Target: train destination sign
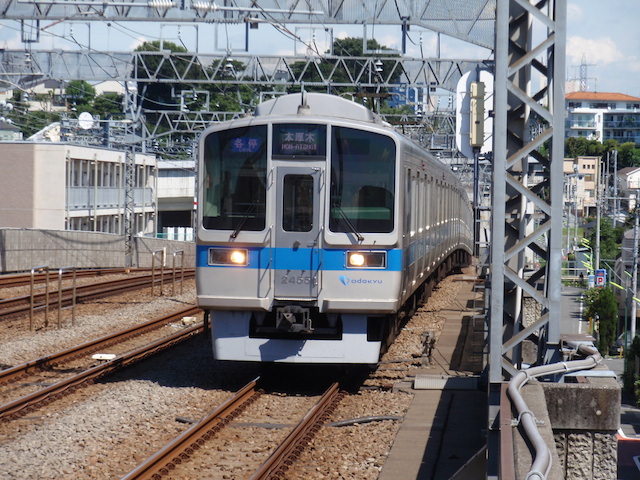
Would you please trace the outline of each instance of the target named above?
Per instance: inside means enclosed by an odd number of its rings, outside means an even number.
[[[231,152],[236,153],[255,153],[259,151],[261,144],[261,138],[245,137],[238,137],[232,139],[231,144]]]
[[[294,156],[317,157],[326,155],[326,125],[300,124],[275,124],[273,127],[273,156]]]

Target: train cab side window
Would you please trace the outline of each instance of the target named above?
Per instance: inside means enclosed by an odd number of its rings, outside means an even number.
[[[394,197],[396,149],[394,140],[386,135],[343,127],[333,127],[331,137],[331,173],[329,229],[334,232],[351,233],[354,229],[361,233],[388,233],[394,230]]]
[[[266,126],[258,125],[210,133],[204,140],[203,226],[207,229],[242,231],[263,231],[265,226],[267,154],[266,156],[267,132]]]

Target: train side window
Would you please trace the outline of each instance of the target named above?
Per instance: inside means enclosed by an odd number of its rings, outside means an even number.
[[[310,232],[313,226],[313,177],[310,175],[285,175],[283,183],[283,201],[282,224],[283,230],[291,232]]]

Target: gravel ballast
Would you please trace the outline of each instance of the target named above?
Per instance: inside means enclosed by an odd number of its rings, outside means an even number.
[[[93,479],[120,478],[190,425],[176,421],[179,416],[196,420],[225,400],[246,383],[260,374],[259,366],[251,363],[213,362],[209,338],[202,336],[87,388],[17,420],[0,426],[0,479]],[[195,288],[193,280],[185,283],[184,294],[176,297],[154,297],[141,292],[101,300],[80,306],[75,326],[31,332],[23,329],[2,330],[1,366],[9,366],[19,364],[64,348],[195,304]],[[412,370],[420,365],[422,333],[428,331],[440,332],[444,319],[437,314],[439,309],[454,306],[459,284],[452,275],[440,283],[429,301],[407,324],[390,350],[384,357],[382,367],[366,381],[364,390],[344,398],[330,421],[334,422],[374,416],[402,417],[409,406],[412,394],[388,391],[388,385],[412,375]],[[401,422],[397,420],[383,420],[340,427],[326,427],[320,430],[288,478],[297,479],[333,478],[374,479],[378,476]],[[198,467],[197,459],[188,467],[186,476],[176,478],[192,478]],[[240,478],[227,468],[224,478]]]

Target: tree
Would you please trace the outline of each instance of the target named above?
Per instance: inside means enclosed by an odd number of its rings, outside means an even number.
[[[99,95],[94,99],[93,106],[93,113],[98,115],[102,118],[108,118],[123,113],[123,95],[111,92]]]
[[[356,77],[362,69],[362,57],[376,57],[376,53],[364,53],[363,46],[363,38],[348,37],[341,39],[335,39],[333,43],[333,54],[347,59],[343,63],[333,58],[318,58],[318,62],[296,62],[290,66],[295,77],[305,82],[312,83],[323,82],[323,79],[331,77],[333,83],[351,83],[351,78]],[[393,66],[393,61],[381,61],[381,67],[385,80],[388,78],[390,82],[398,81],[402,73],[399,69],[392,74],[390,79],[387,73]],[[368,51],[383,51],[388,49],[374,39],[368,39],[367,44]],[[339,94],[353,92],[353,88],[339,87],[332,87],[332,93]],[[326,92],[326,85],[304,87],[308,91],[315,91]],[[291,88],[291,92],[298,92],[300,87]],[[385,54],[385,57],[397,57],[398,55]]]
[[[597,320],[598,337],[597,344],[598,350],[604,355],[608,353],[609,348],[615,340],[618,322],[618,308],[615,296],[611,288],[594,288],[587,291],[587,298],[585,316],[592,319]]]
[[[75,107],[77,112],[90,111],[96,94],[94,87],[84,80],[70,80],[65,87],[65,93],[69,103]]]
[[[600,221],[600,258],[607,260],[615,260],[621,252],[621,247],[622,237],[626,228],[624,225],[620,225],[615,228],[613,226],[610,218],[603,216]],[[596,230],[594,227],[589,237],[590,245],[595,246],[596,244]],[[589,218],[590,221],[595,221],[595,218]]]
[[[565,158],[576,158],[580,156],[593,156],[606,157],[607,153],[617,149],[618,153],[618,167],[619,169],[631,166],[640,166],[640,149],[636,148],[635,142],[628,142],[621,144],[617,141],[613,139],[608,139],[601,143],[596,140],[590,140],[584,137],[568,137],[565,141]]]
[[[23,138],[27,138],[44,128],[52,123],[60,121],[60,115],[55,112],[49,112],[42,110],[38,110],[30,111],[27,103],[24,99],[19,91],[15,91],[11,101],[13,108],[11,111],[2,113],[9,120],[11,124],[20,129],[23,135]]]
[[[597,140],[590,140],[584,137],[568,137],[565,141],[565,158],[575,158],[581,156],[602,156],[605,152],[605,146]]]
[[[636,166],[640,165],[640,149],[637,149],[634,142],[627,142],[622,144],[617,148],[618,152],[618,168],[623,168],[632,166]]]
[[[164,42],[161,49],[160,41],[145,42],[136,48],[135,52],[157,52],[170,51],[172,55],[168,61],[164,55],[149,55],[143,57],[143,65],[137,64],[135,74],[138,79],[138,91],[142,108],[153,110],[176,110],[180,108],[180,99],[175,96],[181,91],[190,88],[182,84],[161,81],[172,79],[176,71],[182,73],[189,72],[190,63],[188,59],[174,54],[187,53],[186,48],[169,42]]]

